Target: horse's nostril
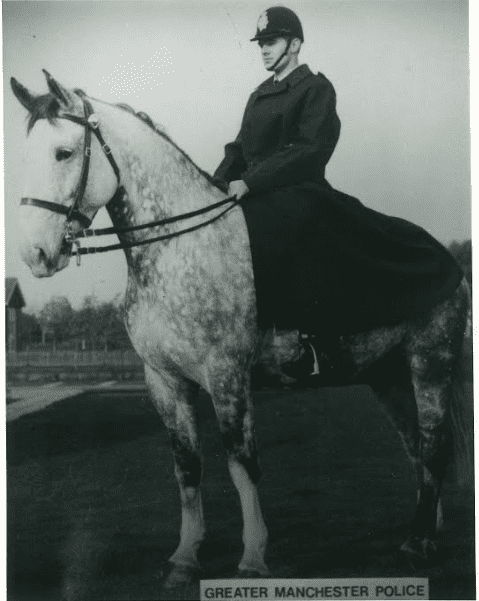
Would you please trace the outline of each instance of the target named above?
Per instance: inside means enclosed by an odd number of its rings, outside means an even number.
[[[38,255],[39,261],[45,264],[46,264],[47,260],[47,258],[46,254],[42,248],[39,248],[38,251]]]

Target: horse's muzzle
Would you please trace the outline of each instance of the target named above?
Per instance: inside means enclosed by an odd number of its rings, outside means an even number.
[[[52,276],[59,271],[65,268],[69,263],[70,255],[61,253],[55,256],[49,256],[47,252],[41,247],[29,244],[22,244],[19,249],[21,257],[24,262],[30,269],[33,275],[39,278]]]

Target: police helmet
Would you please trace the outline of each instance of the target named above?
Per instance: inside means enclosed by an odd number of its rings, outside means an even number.
[[[298,38],[304,43],[303,31],[301,23],[298,17],[292,10],[282,6],[276,6],[263,11],[258,20],[256,34],[250,41],[257,41],[277,37],[283,37]]]

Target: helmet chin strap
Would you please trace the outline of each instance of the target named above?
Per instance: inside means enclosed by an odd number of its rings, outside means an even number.
[[[274,63],[272,66],[266,68],[267,71],[274,71],[274,70],[280,62],[287,54],[289,50],[293,38],[289,36],[286,47],[282,54],[279,57]]]

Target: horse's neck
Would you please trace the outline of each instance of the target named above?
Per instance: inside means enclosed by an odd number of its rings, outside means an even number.
[[[212,308],[221,305],[221,313],[226,323],[246,323],[247,315],[254,314],[254,288],[247,231],[242,211],[234,208],[223,219],[167,242],[139,245],[125,251],[128,267],[128,282],[125,300],[130,334],[138,352],[148,355],[156,342],[160,346],[165,343],[158,339],[159,331],[172,341],[180,336],[179,346],[186,348],[185,354],[205,348],[205,340],[216,340],[209,332],[218,319],[204,318],[206,307],[210,307],[209,315],[217,315]],[[214,187],[181,152],[168,141],[142,124],[135,117],[109,108],[120,125],[105,120],[105,139],[111,147],[120,169],[122,184],[125,188],[127,197],[109,208],[113,224],[119,226],[143,224],[207,206],[225,197],[224,193]],[[142,241],[203,223],[224,210],[222,206],[210,213],[163,227],[142,230],[118,236],[121,241],[130,242]],[[150,332],[151,324],[157,322],[162,315],[161,330],[156,327]],[[179,332],[188,332],[186,343]]]
[[[223,193],[210,184],[192,163],[169,141],[151,129],[135,116],[117,108],[99,105],[98,112],[104,113],[105,129],[105,136],[120,167],[121,181],[127,193],[121,205],[108,207],[114,226],[138,225],[188,212],[212,203],[224,197]],[[134,236],[138,239],[144,239],[150,232],[143,230]]]

